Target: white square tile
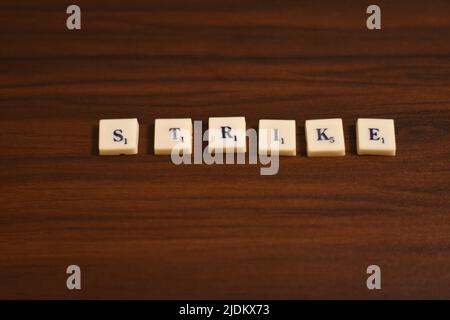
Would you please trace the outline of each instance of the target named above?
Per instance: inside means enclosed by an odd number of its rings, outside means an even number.
[[[282,156],[296,156],[296,124],[295,120],[266,120],[264,119],[259,121],[258,139],[259,153],[261,155],[265,155],[278,154]]]
[[[396,156],[396,144],[395,135],[394,120],[390,119],[365,119],[361,118],[357,120],[356,128],[357,134],[357,151],[359,155],[377,155]]]
[[[156,119],[155,122],[154,149],[155,155],[170,155],[173,150],[180,154],[192,154],[192,120],[189,118],[181,118],[179,119]]]
[[[328,119],[307,120],[305,123],[305,130],[307,145],[307,155],[312,157],[316,156],[341,156],[345,155],[345,145],[343,129],[342,119],[338,118]]]
[[[139,127],[138,120],[134,118],[135,119],[102,119],[99,123],[99,155],[120,155],[124,154],[129,155],[138,153]]]
[[[208,139],[209,142],[208,147],[208,153],[246,153],[246,126],[245,117],[216,117],[214,118],[209,118]]]

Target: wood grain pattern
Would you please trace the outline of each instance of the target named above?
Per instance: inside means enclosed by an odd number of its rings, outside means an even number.
[[[0,298],[140,298],[159,299],[236,298],[270,299],[350,298],[450,298],[450,130],[450,3],[446,1],[377,1],[382,8],[383,30],[371,32],[365,28],[366,3],[359,1],[266,1],[262,0],[76,1],[82,9],[82,31],[70,32],[65,29],[66,7],[72,3],[53,0],[23,1],[0,1],[0,109],[0,182]],[[168,157],[152,156],[154,118],[185,117],[206,121],[209,116],[246,116],[248,126],[255,128],[260,118],[281,118],[298,120],[299,157],[282,159],[278,176],[259,176],[259,165],[173,165]],[[96,152],[98,119],[138,117],[141,125],[140,154],[132,157],[99,157]],[[348,156],[340,158],[312,159],[305,157],[304,120],[312,118],[343,117]],[[357,117],[384,117],[396,120],[398,157],[364,157],[356,155],[354,126]],[[65,269],[70,263],[82,266],[83,290],[75,292],[65,289]],[[377,263],[382,269],[382,291],[366,290],[366,266]]]

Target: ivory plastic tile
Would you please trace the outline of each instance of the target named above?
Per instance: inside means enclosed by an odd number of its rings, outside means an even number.
[[[246,153],[246,126],[245,117],[216,117],[214,118],[209,118],[208,139],[209,143],[208,148],[209,153]]]
[[[395,135],[394,120],[390,119],[365,119],[361,118],[357,120],[356,128],[357,132],[357,151],[359,155],[378,155],[395,156],[396,152],[396,144]]]
[[[192,120],[189,118],[182,118],[180,119],[156,119],[155,122],[154,151],[156,155],[170,155],[173,150],[183,154],[192,154]]]
[[[307,146],[307,155],[311,157],[326,156],[341,156],[345,155],[345,144],[343,130],[342,119],[338,118],[330,119],[307,120],[305,123],[305,130]]]
[[[120,155],[124,154],[129,155],[138,153],[138,149],[139,127],[138,120],[134,118],[135,119],[102,119],[99,123],[99,155]]]
[[[260,155],[272,155],[274,152],[282,156],[296,156],[296,124],[295,120],[259,120],[259,134],[258,132],[259,152]]]

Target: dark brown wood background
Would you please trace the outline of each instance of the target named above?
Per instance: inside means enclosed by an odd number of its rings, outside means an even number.
[[[31,1],[0,1],[0,152],[0,298],[148,298],[152,299],[265,298],[450,298],[450,1],[376,1],[382,7],[382,31],[368,31],[365,26],[367,1],[275,1],[253,0],[75,1],[82,9],[82,31],[67,31],[65,8],[73,2],[51,0]],[[154,118],[187,117],[206,122],[209,116],[246,116],[248,126],[255,128],[260,118],[296,119],[299,157],[282,158],[278,176],[259,176],[259,165],[173,165],[168,157],[156,157],[152,153]],[[126,157],[101,157],[97,155],[98,119],[138,117],[141,127],[139,155]],[[338,158],[309,158],[305,157],[304,119],[343,117],[348,156]],[[365,157],[356,155],[354,125],[358,117],[395,118],[398,150],[398,157]],[[82,291],[66,290],[66,267],[72,263],[82,266]],[[382,291],[366,290],[366,267],[374,263],[382,267]]]

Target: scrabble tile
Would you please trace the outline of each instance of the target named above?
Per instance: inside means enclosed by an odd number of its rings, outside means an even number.
[[[305,123],[305,130],[307,145],[307,155],[311,157],[324,156],[341,156],[345,155],[345,146],[343,130],[342,119],[337,118],[333,119],[327,119],[307,120]]]
[[[217,117],[215,118],[209,118],[208,139],[209,143],[208,148],[209,153],[246,153],[246,123],[244,117]]]
[[[192,154],[192,120],[189,118],[183,118],[179,119],[155,119],[154,151],[156,155],[170,155],[173,149],[179,153],[177,154]]]
[[[99,121],[99,155],[120,155],[124,154],[129,155],[138,153],[139,124],[137,119],[104,119]]]
[[[296,124],[295,120],[259,120],[258,141],[260,155],[272,155],[276,150],[276,154],[283,156],[296,156]]]
[[[357,132],[357,151],[359,155],[377,155],[396,156],[396,145],[394,124],[394,120],[390,119],[363,119],[361,118],[357,120],[356,128]]]

